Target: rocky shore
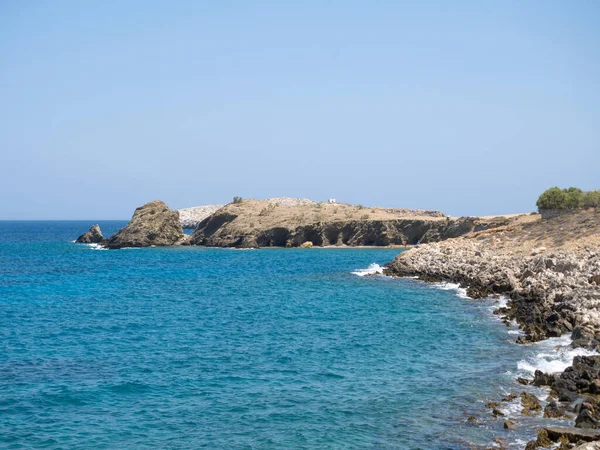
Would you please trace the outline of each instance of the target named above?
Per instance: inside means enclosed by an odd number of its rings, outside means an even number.
[[[600,213],[593,210],[575,212],[546,220],[509,224],[486,230],[470,233],[458,238],[420,246],[400,254],[385,269],[386,274],[394,276],[415,276],[426,281],[451,281],[467,288],[467,294],[474,299],[497,295],[509,297],[508,306],[498,311],[506,321],[516,320],[524,332],[518,342],[527,343],[567,334],[573,338],[572,346],[600,351]],[[534,380],[519,380],[524,384],[549,387],[551,398],[544,412],[545,418],[572,414],[576,418],[573,429],[543,428],[536,440],[527,444],[527,450],[549,446],[553,442],[560,442],[561,448],[571,448],[576,444],[600,439],[600,433],[596,430],[600,424],[600,356],[575,357],[572,365],[562,373],[552,374],[536,373]]]

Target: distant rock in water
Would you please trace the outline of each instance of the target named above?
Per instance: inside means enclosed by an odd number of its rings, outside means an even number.
[[[90,227],[89,231],[79,236],[76,241],[78,243],[101,243],[105,240],[98,224],[96,224]]]
[[[116,234],[104,241],[103,245],[110,249],[117,249],[127,247],[140,247],[180,245],[186,243],[186,239],[179,218],[179,214],[176,210],[172,210],[162,201],[157,200],[146,204],[136,209],[130,222]]]
[[[206,218],[224,206],[225,205],[205,205],[203,206],[199,206],[187,208],[180,209],[178,210],[181,224],[184,229],[192,229],[196,228],[199,223]]]

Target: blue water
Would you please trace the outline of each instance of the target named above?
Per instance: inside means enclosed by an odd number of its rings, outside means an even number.
[[[483,402],[501,395],[525,349],[512,343],[504,325],[490,317],[490,303],[465,300],[449,292],[414,280],[359,277],[350,272],[373,263],[385,264],[399,252],[391,249],[269,249],[244,251],[198,248],[158,248],[103,251],[70,242],[92,224],[88,222],[0,222],[0,448],[191,448],[340,448],[455,449],[487,444],[503,432],[501,421],[476,426],[466,421],[467,415],[484,411]],[[99,222],[106,236],[117,230],[125,222]]]

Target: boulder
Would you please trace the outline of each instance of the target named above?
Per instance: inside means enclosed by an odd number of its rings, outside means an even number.
[[[552,441],[557,442],[559,439],[564,438],[568,440],[568,442],[577,443],[581,441],[588,442],[596,441],[600,439],[600,431],[596,430],[582,429],[570,427],[547,427],[542,430],[545,430],[549,439]]]
[[[98,224],[96,224],[91,226],[88,232],[84,233],[77,238],[76,243],[101,243],[105,240]]]
[[[179,212],[170,209],[163,201],[157,200],[146,204],[136,209],[131,220],[127,225],[114,235],[106,240],[103,245],[110,249],[116,249],[128,247],[170,246],[183,244],[187,240],[179,220]]]

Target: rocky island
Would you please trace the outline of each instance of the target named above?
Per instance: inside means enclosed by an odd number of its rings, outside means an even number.
[[[142,247],[183,245],[188,242],[188,237],[184,234],[179,219],[179,213],[170,209],[164,202],[157,200],[148,203],[136,209],[129,223],[110,238],[105,239],[98,225],[93,225],[90,230],[77,238],[76,243],[94,243],[109,249],[118,249],[126,247]]]

